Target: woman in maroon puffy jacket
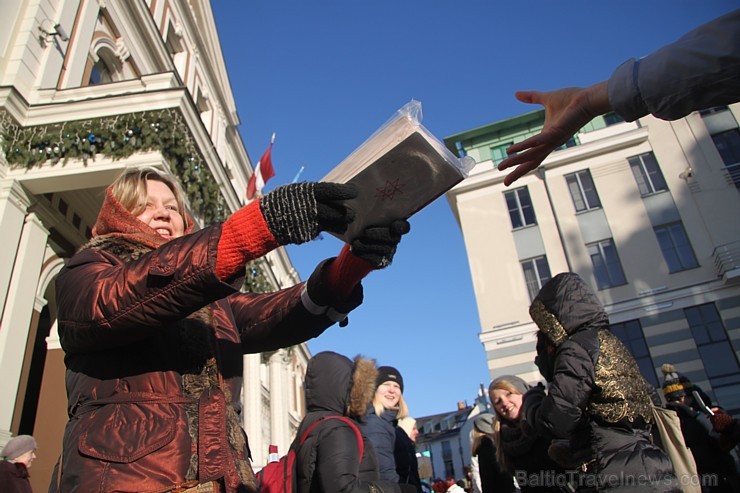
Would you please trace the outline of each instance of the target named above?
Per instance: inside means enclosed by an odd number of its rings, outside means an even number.
[[[372,270],[389,264],[401,235],[409,230],[407,221],[397,221],[345,246],[340,255],[319,265],[308,281],[270,294],[240,293],[246,263],[284,244],[308,242],[322,230],[342,232],[354,215],[344,202],[357,194],[350,186],[327,183],[302,183],[283,186],[238,210],[227,221],[193,232],[193,222],[185,213],[182,196],[174,180],[154,169],[127,170],[108,190],[90,242],[69,260],[57,279],[58,328],[65,355],[69,421],[65,430],[63,448],[50,491],[71,492],[109,491],[126,492],[158,492],[181,491],[201,485],[199,491],[254,491],[254,478],[249,462],[249,448],[239,420],[243,354],[286,348],[317,336],[362,302],[361,278]]]

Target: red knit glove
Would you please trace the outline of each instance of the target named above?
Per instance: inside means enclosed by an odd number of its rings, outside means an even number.
[[[723,432],[733,423],[733,417],[719,410],[714,413],[716,414],[709,416],[709,418],[712,424],[714,430],[721,433]]]

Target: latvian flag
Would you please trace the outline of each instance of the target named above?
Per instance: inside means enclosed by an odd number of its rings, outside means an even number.
[[[275,137],[275,133],[273,132],[270,144],[255,167],[253,175],[249,179],[247,190],[247,200],[253,200],[258,193],[260,193],[267,181],[274,176],[274,172],[271,160],[271,152]]]

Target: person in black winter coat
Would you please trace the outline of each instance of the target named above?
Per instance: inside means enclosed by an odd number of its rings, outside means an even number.
[[[607,313],[593,292],[579,276],[573,273],[563,273],[554,277],[542,288],[530,307],[530,315],[539,328],[536,363],[542,375],[550,384],[546,394],[543,386],[531,390],[524,396],[523,409],[525,421],[539,432],[554,438],[567,439],[572,454],[585,456],[581,464],[586,473],[579,477],[579,485],[600,491],[681,491],[669,457],[651,442],[652,405],[647,384],[634,359],[621,342],[610,330]]]
[[[317,425],[296,452],[295,473],[297,493],[400,493],[404,491],[398,484],[380,480],[377,460],[371,443],[363,435],[364,451],[361,458],[356,434],[349,425],[339,420],[331,419]],[[316,354],[309,362],[304,383],[307,413],[299,426],[297,436],[301,437],[314,422],[326,416],[346,416],[358,422],[362,419],[374,394],[377,371],[373,361],[357,356],[353,361],[342,355],[327,351]]]
[[[740,491],[740,482],[732,456],[720,446],[719,435],[708,432],[706,426],[702,423],[704,416],[695,409],[696,404],[691,392],[694,388],[689,379],[677,372],[673,365],[665,364],[661,367],[665,377],[663,387],[664,396],[667,402],[666,407],[676,412],[679,418],[683,437],[686,445],[693,455],[699,476],[704,479],[702,491],[706,493],[728,493]]]
[[[474,468],[473,477],[473,492],[478,493],[515,493],[515,487],[512,474],[506,470],[502,470],[496,459],[496,448],[493,441],[495,416],[490,413],[484,413],[477,416],[473,423],[471,453],[471,468]]]
[[[396,470],[399,477],[399,484],[407,484],[413,486],[417,493],[422,493],[415,442],[418,431],[416,427],[416,420],[408,416],[399,420],[395,429],[396,437],[394,455]]]
[[[563,490],[556,484],[555,477],[565,473],[565,469],[547,454],[552,442],[550,438],[536,432],[532,427],[524,425],[522,421],[522,404],[523,396],[531,387],[522,378],[512,375],[504,375],[493,380],[489,387],[489,396],[497,417],[494,423],[493,434],[497,457],[500,468],[513,474],[520,488],[523,493],[558,492]]]

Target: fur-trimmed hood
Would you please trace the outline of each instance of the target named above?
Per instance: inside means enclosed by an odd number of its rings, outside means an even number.
[[[327,351],[316,354],[309,362],[304,383],[307,412],[328,411],[342,415],[348,415],[354,418],[362,418],[374,396],[377,371],[374,361],[358,355],[352,360],[338,353]]]
[[[531,305],[529,311],[532,319],[555,347],[558,347],[573,334],[582,330],[608,326],[608,316],[603,306],[591,289],[580,276],[574,273],[566,272],[557,275],[544,285]]]

